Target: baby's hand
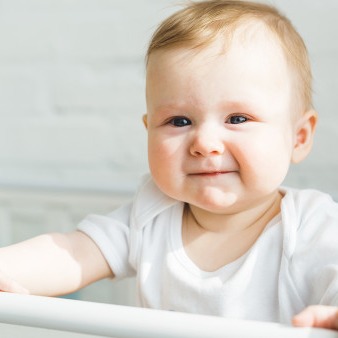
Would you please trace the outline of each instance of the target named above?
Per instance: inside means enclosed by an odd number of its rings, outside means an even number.
[[[0,270],[0,292],[6,292],[22,294],[29,294],[29,291],[14,280],[2,272]]]
[[[314,327],[338,330],[338,307],[317,305],[313,305],[315,306],[310,306],[305,309],[300,313],[294,317],[292,322],[294,326],[303,327]]]

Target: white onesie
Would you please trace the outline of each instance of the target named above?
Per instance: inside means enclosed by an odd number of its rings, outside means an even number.
[[[118,279],[136,275],[138,290],[139,306],[160,309],[214,315],[230,318],[279,322],[289,324],[294,315],[310,304],[338,305],[338,205],[327,195],[314,190],[305,190],[281,189],[284,195],[281,207],[281,213],[270,222],[252,248],[244,255],[235,261],[213,272],[205,272],[198,268],[185,253],[181,236],[182,216],[184,204],[168,197],[159,190],[148,175],[131,203],[116,210],[106,216],[90,215],[79,224],[78,228],[92,238],[98,246]]]

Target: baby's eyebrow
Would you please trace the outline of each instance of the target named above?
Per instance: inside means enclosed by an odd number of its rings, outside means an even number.
[[[249,111],[253,109],[253,105],[249,102],[245,101],[226,101],[222,103],[221,103],[219,108],[222,110],[229,110],[234,111],[232,110],[245,111]]]
[[[168,103],[167,104],[163,104],[156,106],[155,107],[155,111],[158,112],[164,112],[162,113],[177,111],[181,112],[187,110],[188,108],[186,104]]]
[[[220,102],[216,103],[214,106],[217,111],[222,112],[235,112],[233,111],[242,112],[249,112],[254,110],[255,105],[247,99],[239,100],[231,100],[225,99]],[[154,111],[161,114],[170,114],[175,113],[182,114],[194,111],[194,109],[202,109],[198,104],[187,103],[183,102],[179,103],[175,102],[169,102],[167,103],[163,103],[156,106],[155,107]]]

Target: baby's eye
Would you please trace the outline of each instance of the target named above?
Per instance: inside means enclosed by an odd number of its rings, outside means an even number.
[[[226,123],[233,124],[240,124],[245,122],[248,121],[248,118],[242,115],[232,115],[234,116],[230,116],[226,121]]]
[[[190,125],[191,125],[191,120],[187,119],[189,118],[181,117],[177,117],[173,118],[168,122],[172,125],[176,127],[184,127]]]

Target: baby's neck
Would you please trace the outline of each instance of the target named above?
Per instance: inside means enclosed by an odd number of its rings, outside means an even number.
[[[267,202],[238,214],[224,215],[216,214],[212,214],[192,206],[187,205],[184,213],[182,225],[182,238],[185,250],[190,259],[201,269],[205,271],[214,271],[234,261],[246,253],[256,241],[266,226],[280,211],[280,207],[282,196],[278,192]]]

